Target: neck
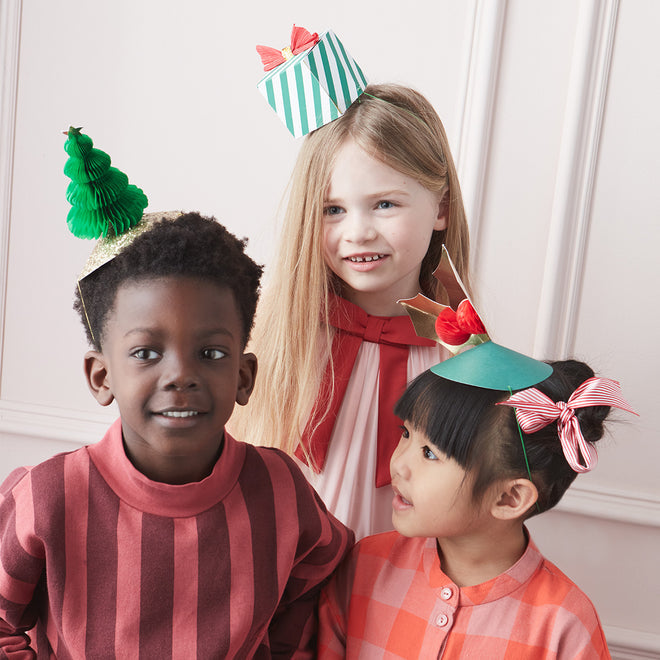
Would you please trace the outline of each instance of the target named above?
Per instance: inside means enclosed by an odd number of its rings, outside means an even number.
[[[459,587],[474,586],[488,581],[504,573],[518,561],[525,551],[528,540],[521,521],[517,521],[501,528],[497,528],[476,536],[453,538],[439,538],[437,542],[438,552],[443,572]]]
[[[381,295],[370,292],[357,292],[345,286],[342,289],[342,295],[345,299],[359,307],[367,313],[372,316],[390,317],[407,315],[407,313],[403,306],[397,303],[399,298],[392,298],[390,294]]]
[[[208,455],[178,456],[174,455],[165,457],[160,454],[149,452],[145,455],[137,455],[131,451],[125,441],[123,444],[126,455],[136,469],[152,481],[173,485],[180,485],[202,481],[211,474],[220,455],[224,442],[224,438],[218,449]]]

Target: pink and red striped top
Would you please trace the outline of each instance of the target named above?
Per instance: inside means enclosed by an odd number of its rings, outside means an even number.
[[[0,490],[0,658],[7,655],[12,644],[17,658],[32,657],[25,632],[37,625],[30,637],[42,657],[52,653],[59,658],[90,658],[117,657],[169,658],[268,657],[280,651],[287,657],[309,657],[316,625],[315,610],[320,587],[352,544],[352,533],[330,515],[291,459],[279,451],[239,443],[226,433],[222,454],[210,476],[198,483],[171,485],[153,482],[136,470],[124,455],[119,419],[98,444],[57,456],[33,468],[13,471]]]

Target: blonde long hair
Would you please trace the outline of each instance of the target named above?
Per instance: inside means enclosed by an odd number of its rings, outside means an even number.
[[[329,293],[340,291],[338,280],[325,264],[322,243],[324,198],[328,187],[336,154],[347,138],[351,138],[372,157],[413,178],[429,190],[444,197],[448,209],[446,230],[434,232],[420,271],[421,291],[434,298],[442,294],[432,274],[440,259],[441,245],[445,244],[464,283],[469,290],[469,236],[458,178],[443,125],[430,103],[419,92],[397,85],[369,85],[362,96],[338,119],[311,133],[304,141],[291,177],[288,202],[276,259],[258,308],[251,346],[259,360],[259,371],[254,391],[247,409],[239,409],[232,419],[231,430],[241,439],[257,444],[279,447],[291,454],[295,451],[314,405],[326,365],[332,370],[331,347],[334,331],[324,320],[328,315]]]

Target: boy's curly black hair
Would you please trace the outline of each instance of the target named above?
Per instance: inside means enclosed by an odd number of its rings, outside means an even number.
[[[127,281],[173,276],[191,277],[213,282],[232,291],[243,325],[242,348],[246,346],[253,323],[259,292],[259,284],[263,268],[255,263],[244,251],[247,240],[238,239],[213,218],[190,212],[171,220],[160,219],[147,231],[140,235],[117,256],[81,280],[75,292],[74,308],[80,316],[90,345],[97,351],[102,351],[105,324],[114,304],[118,288]]]

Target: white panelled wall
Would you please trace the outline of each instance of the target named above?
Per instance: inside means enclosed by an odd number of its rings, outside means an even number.
[[[373,82],[398,81],[425,92],[443,118],[457,160],[471,226],[473,264],[480,307],[496,340],[540,358],[579,357],[603,375],[617,378],[641,417],[616,414],[611,434],[601,443],[599,468],[578,478],[556,510],[530,522],[539,547],[590,595],[600,613],[614,658],[660,658],[660,423],[655,415],[653,378],[660,370],[660,352],[655,338],[660,321],[657,248],[660,243],[660,63],[660,3],[650,0],[425,0],[409,4],[390,0],[336,1],[329,5],[292,0],[264,5],[257,16],[253,4],[194,0],[185,5],[171,0],[117,0],[112,4],[79,0],[0,0],[0,370],[0,480],[13,468],[98,439],[117,411],[100,410],[86,390],[82,374],[83,332],[71,308],[74,281],[92,245],[73,238],[66,229],[64,128],[79,125],[150,198],[149,211],[181,208],[215,215],[237,234],[250,237],[250,254],[267,265],[272,259],[278,209],[298,147],[254,88],[261,72],[253,44],[284,45],[293,22],[319,32],[332,27]]]

